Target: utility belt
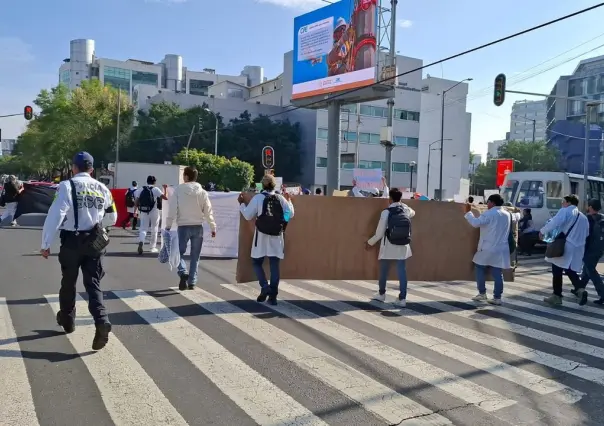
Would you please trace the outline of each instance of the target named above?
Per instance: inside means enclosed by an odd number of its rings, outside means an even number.
[[[110,241],[107,231],[98,224],[90,230],[86,231],[72,231],[62,230],[60,233],[61,244],[71,248],[76,249],[86,256],[95,257],[101,256],[104,252]]]

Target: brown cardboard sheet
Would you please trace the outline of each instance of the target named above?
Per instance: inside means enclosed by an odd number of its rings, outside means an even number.
[[[375,198],[301,196],[293,198],[295,215],[288,225],[285,235],[285,258],[281,265],[281,279],[333,280],[378,280],[378,243],[370,251],[365,251],[365,243],[374,233],[382,210],[388,207],[388,200]],[[416,214],[412,221],[412,255],[407,264],[408,280],[413,281],[433,281],[474,280],[473,258],[478,242],[479,230],[471,227],[464,217],[464,204],[449,202],[406,200],[405,203],[415,210]],[[247,221],[241,216],[239,239],[239,256],[237,266],[237,282],[248,282],[256,280],[250,256],[255,226],[253,221]],[[507,281],[513,281],[513,271],[509,270],[504,274]],[[477,214],[487,206],[476,206],[473,210]],[[247,193],[243,195],[247,204],[253,194]],[[396,271],[392,268],[389,279],[396,279]]]

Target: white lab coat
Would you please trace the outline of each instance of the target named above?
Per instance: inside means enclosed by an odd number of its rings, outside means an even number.
[[[397,260],[410,258],[412,254],[410,245],[392,245],[385,235],[387,228],[389,212],[386,208],[380,216],[375,235],[368,240],[368,244],[372,246],[379,242],[380,242],[380,248],[378,256],[378,259],[393,259]],[[388,207],[395,207],[402,206],[410,218],[414,218],[415,211],[403,203],[393,203]]]
[[[255,230],[253,237],[251,253],[251,258],[276,257],[280,259],[284,259],[284,237],[283,233],[278,236],[266,235]],[[254,196],[248,205],[240,204],[240,211],[246,220],[251,220],[261,215],[265,196],[264,192]],[[293,218],[294,214],[294,208],[292,203],[288,201],[281,195],[276,195],[279,197],[284,213],[289,212],[289,219]],[[275,194],[274,190],[268,194]]]
[[[546,261],[564,269],[570,269],[576,272],[581,272],[586,240],[589,234],[589,223],[587,217],[578,210],[577,206],[569,206],[559,210],[557,214],[548,222],[544,226],[540,231],[542,235],[546,235],[555,231],[561,231],[567,234],[563,256],[556,258],[545,258]],[[568,235],[568,232],[575,220],[577,221]]]
[[[470,212],[466,213],[465,218],[472,227],[480,229],[480,236],[476,253],[473,258],[473,262],[477,265],[488,266],[505,269],[511,269],[511,263],[508,239],[510,231],[510,220],[517,223],[520,219],[520,213],[510,213],[502,207],[493,207],[476,217]]]

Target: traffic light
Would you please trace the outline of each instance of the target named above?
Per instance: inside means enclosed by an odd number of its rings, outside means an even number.
[[[27,120],[31,120],[33,117],[33,110],[31,106],[27,105],[24,109],[24,118]]]
[[[262,163],[264,168],[266,169],[270,169],[274,168],[275,162],[274,150],[273,148],[269,146],[265,146],[262,151]]]
[[[495,106],[499,107],[504,103],[505,97],[506,82],[506,78],[505,74],[501,73],[495,78],[494,89],[494,102]]]

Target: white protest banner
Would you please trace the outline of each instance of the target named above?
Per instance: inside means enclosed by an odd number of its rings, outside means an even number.
[[[212,205],[214,217],[217,227],[217,233],[216,238],[212,238],[210,229],[208,224],[204,222],[204,238],[201,255],[209,257],[231,257],[236,258],[238,255],[238,241],[240,213],[237,201],[240,192],[208,192]],[[162,216],[162,224],[165,224],[169,208],[169,201],[163,203]],[[169,200],[174,194],[174,187],[167,188],[167,195]],[[179,225],[175,222],[172,226],[171,230],[176,230]],[[190,254],[190,247],[188,247],[185,254]]]
[[[383,185],[382,182],[382,178],[383,174],[381,169],[363,169],[355,168],[353,171],[353,178],[356,182],[356,187],[362,190],[366,190],[376,188],[380,189]]]

